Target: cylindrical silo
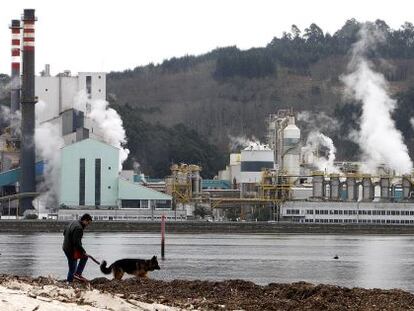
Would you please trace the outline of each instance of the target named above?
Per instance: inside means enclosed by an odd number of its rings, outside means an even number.
[[[314,199],[318,199],[320,200],[324,199],[325,195],[325,189],[324,176],[323,172],[317,171],[316,171],[312,173],[312,181],[313,191],[312,196]]]
[[[373,201],[374,197],[374,187],[372,182],[371,175],[367,174],[364,174],[362,180],[363,193],[362,194],[362,201],[368,202]]]
[[[330,192],[329,196],[330,200],[336,201],[340,200],[340,183],[339,174],[333,173],[331,174],[330,175],[330,179],[329,183],[330,187]]]
[[[295,124],[295,118],[292,116],[290,116],[288,125],[284,128],[283,133],[283,169],[288,173],[286,174],[291,175],[298,176],[300,173],[300,130]]]
[[[390,178],[389,176],[382,176],[380,179],[380,200],[386,202],[390,200],[390,189],[391,185]]]
[[[346,178],[347,197],[348,202],[349,201],[357,201],[358,199],[358,186],[356,180],[356,176],[352,174],[348,174]]]

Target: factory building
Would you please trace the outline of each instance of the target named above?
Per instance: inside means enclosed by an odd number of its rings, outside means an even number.
[[[163,213],[167,218],[183,220],[187,217],[184,211],[171,211],[172,197],[166,194],[148,188],[124,179],[118,172],[119,154],[119,149],[94,139],[89,138],[61,148],[61,168],[60,191],[58,219],[73,219],[85,212],[89,213],[97,220],[150,220],[159,219]]]
[[[54,76],[50,76],[50,66],[46,65],[40,76],[36,76],[36,95],[38,99],[39,112],[36,116],[36,121],[40,124],[47,122],[56,126],[66,145],[76,142],[89,137],[101,140],[102,134],[99,125],[89,117],[92,108],[90,102],[101,100],[106,100],[106,73],[100,72],[81,72],[76,76],[72,76],[70,71],[67,70]]]
[[[50,76],[50,66],[46,65],[40,76],[36,76],[35,81],[35,91],[39,102],[45,102],[47,108],[36,118],[39,123],[52,120],[68,110],[74,109],[86,115],[91,112],[91,107],[81,97],[84,93],[89,100],[106,100],[106,74],[102,72],[81,72],[76,76],[72,76],[70,71],[65,71],[54,76]]]

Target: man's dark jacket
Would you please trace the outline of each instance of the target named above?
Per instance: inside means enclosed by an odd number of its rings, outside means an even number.
[[[77,220],[72,222],[66,226],[63,233],[64,237],[64,240],[62,248],[65,253],[70,256],[73,257],[76,250],[82,254],[85,254],[86,252],[82,246],[82,244],[81,240],[83,236],[83,232],[84,228],[81,223],[81,222]]]

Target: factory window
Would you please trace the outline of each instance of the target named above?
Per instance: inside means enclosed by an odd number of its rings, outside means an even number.
[[[101,79],[101,76],[99,74],[98,78]]]
[[[111,189],[111,186],[108,186],[108,189]]]
[[[101,92],[101,89],[100,89],[97,91]]]
[[[110,167],[109,165],[108,170],[111,170],[111,166]]]
[[[95,205],[98,206],[101,204],[101,159],[95,159]]]
[[[81,206],[85,205],[85,160],[83,157],[81,160],[80,158],[80,162],[79,181],[79,205]]]
[[[148,208],[148,200],[140,200],[140,208]]]
[[[156,208],[162,208],[160,209],[170,208],[171,206],[171,201],[169,200],[156,200],[155,202]]]
[[[123,200],[121,201],[122,203],[122,208],[139,208],[139,200]]]
[[[92,77],[90,76],[86,76],[86,89],[89,99],[92,93]]]
[[[46,87],[45,91],[47,92],[48,90]]]

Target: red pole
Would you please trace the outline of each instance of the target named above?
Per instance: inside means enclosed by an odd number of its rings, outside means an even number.
[[[162,215],[161,220],[161,259],[164,260],[165,254],[165,215]]]

